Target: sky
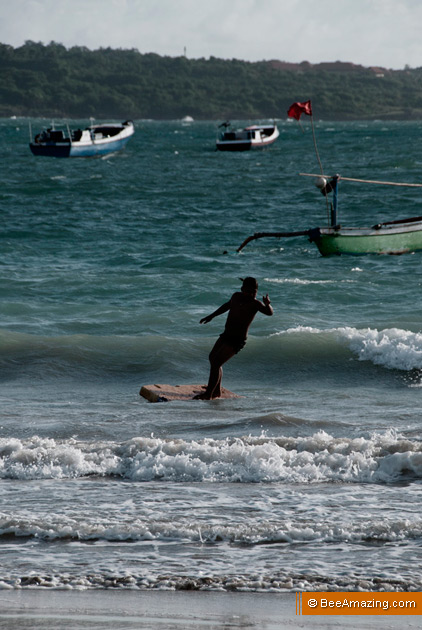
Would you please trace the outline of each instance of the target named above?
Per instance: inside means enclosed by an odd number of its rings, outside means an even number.
[[[0,0],[0,43],[18,47],[28,40],[48,44],[53,41],[66,47],[83,46],[93,50],[104,48],[136,49],[142,53],[154,53],[174,57],[186,54],[187,58],[205,58],[214,57],[255,61],[275,59],[295,63],[306,61],[313,63],[340,61],[394,69],[422,67],[422,0]]]

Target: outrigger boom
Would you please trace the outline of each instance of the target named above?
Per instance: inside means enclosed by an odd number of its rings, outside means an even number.
[[[302,230],[304,231],[286,232],[258,232],[253,235],[248,237],[240,246],[236,251],[240,252],[250,241],[265,237],[275,237],[279,238],[284,237],[307,236],[310,236],[312,230]]]
[[[330,178],[337,177],[338,181],[342,180],[347,181],[372,184],[387,185],[403,187],[422,187],[422,184],[414,183],[391,182],[387,181],[369,180],[355,178],[345,177],[340,175],[332,176],[321,174],[299,173],[300,176],[312,177],[321,178]]]

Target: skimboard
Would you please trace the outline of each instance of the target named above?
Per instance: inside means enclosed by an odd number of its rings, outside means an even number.
[[[176,385],[156,384],[142,386],[139,394],[150,402],[164,402],[176,400],[193,400],[197,395],[202,393],[206,389],[206,385],[196,384]],[[222,387],[221,399],[239,398],[240,396]]]

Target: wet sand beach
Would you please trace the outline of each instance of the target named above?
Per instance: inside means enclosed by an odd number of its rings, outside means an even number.
[[[419,617],[384,616],[330,616],[324,617],[296,615],[296,594],[190,592],[152,591],[62,591],[38,590],[7,590],[0,592],[0,628],[10,630],[24,630],[36,628],[46,630],[71,630],[98,629],[129,630],[133,629],[152,630],[223,630],[234,629],[279,630],[283,628],[299,628],[321,630],[336,628],[355,630],[404,628],[404,622],[407,628],[419,628]]]

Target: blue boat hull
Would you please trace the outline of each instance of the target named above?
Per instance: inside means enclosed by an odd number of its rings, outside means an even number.
[[[106,144],[93,144],[89,146],[79,146],[76,144],[72,144],[70,151],[69,157],[91,157],[100,156],[119,151],[123,149],[129,140],[130,136],[119,140],[111,141]]]

